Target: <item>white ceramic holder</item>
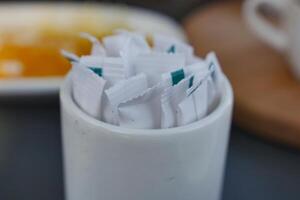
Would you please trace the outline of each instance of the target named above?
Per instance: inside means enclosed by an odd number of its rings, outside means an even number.
[[[111,125],[97,120],[89,116],[79,109],[72,99],[70,75],[61,87],[60,94],[63,141],[66,200],[201,200],[218,200],[220,197],[223,179],[223,174],[230,128],[233,103],[233,94],[230,84],[225,77],[224,81],[221,102],[211,114],[202,120],[183,127],[159,130],[152,130],[130,129]]]

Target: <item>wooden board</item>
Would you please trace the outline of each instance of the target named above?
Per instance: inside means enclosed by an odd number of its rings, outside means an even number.
[[[188,36],[198,55],[203,56],[209,51],[214,50],[218,55],[224,71],[232,83],[235,95],[234,122],[238,125],[248,129],[260,136],[268,139],[295,147],[300,148],[300,83],[295,80],[289,70],[287,62],[284,57],[257,39],[246,26],[241,16],[240,2],[232,2],[230,3],[219,3],[195,12],[184,20],[184,26]]]

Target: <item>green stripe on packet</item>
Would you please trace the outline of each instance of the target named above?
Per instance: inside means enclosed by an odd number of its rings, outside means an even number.
[[[182,69],[175,71],[171,73],[172,80],[172,84],[173,86],[175,85],[185,78],[184,70]]]
[[[97,68],[99,67],[95,68],[97,67],[89,67],[89,69],[90,69],[99,76],[101,77],[103,72],[102,68]]]
[[[176,49],[175,50],[175,45],[172,45],[167,51],[167,53],[175,53]]]
[[[189,81],[189,88],[191,88],[193,84],[194,78],[194,76],[192,76]]]

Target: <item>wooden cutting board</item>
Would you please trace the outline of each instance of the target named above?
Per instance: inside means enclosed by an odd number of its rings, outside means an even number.
[[[195,12],[185,19],[183,23],[189,39],[191,43],[195,48],[197,54],[203,56],[208,52],[213,50],[217,53],[225,73],[229,78],[233,86],[235,97],[234,122],[239,126],[250,130],[254,133],[264,138],[268,139],[295,147],[300,148],[300,83],[295,80],[289,71],[288,64],[284,57],[260,41],[246,26],[241,15],[241,7],[239,2],[231,2],[229,3],[219,3]]]

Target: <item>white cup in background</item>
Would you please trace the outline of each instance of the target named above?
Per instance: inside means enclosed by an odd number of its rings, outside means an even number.
[[[292,66],[291,68],[296,78],[300,80],[300,18],[300,0],[246,0],[243,7],[243,13],[246,21],[249,25],[252,30],[264,41],[279,51],[287,55],[287,57],[290,62]],[[261,15],[260,15],[258,11],[261,6],[266,6],[278,13],[278,16],[280,16],[280,25],[276,26],[269,21]]]
[[[71,93],[71,80],[69,75],[60,90],[64,161],[65,185],[67,200],[200,200],[219,200],[223,181],[224,164],[226,156],[233,102],[233,96],[230,84],[225,77],[224,81],[221,102],[217,108],[205,119],[183,127],[160,130],[129,129],[111,125],[97,120],[82,112],[73,101]]]

